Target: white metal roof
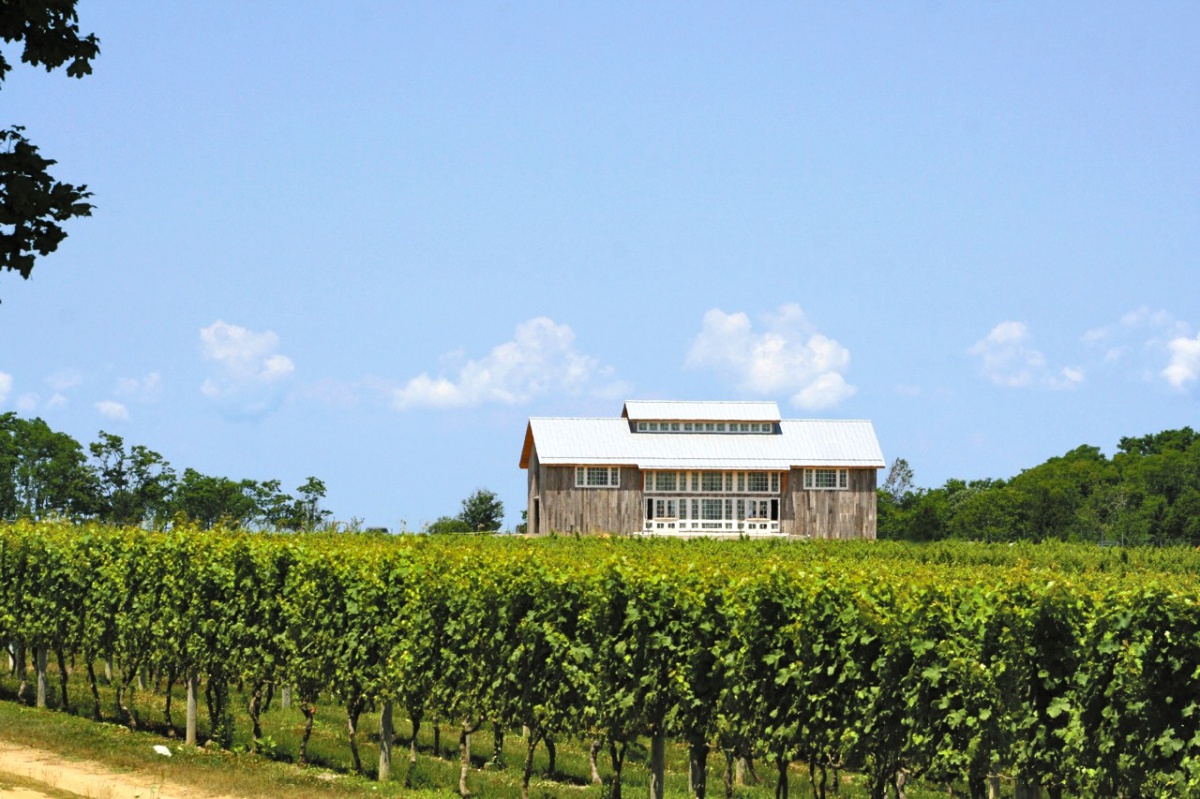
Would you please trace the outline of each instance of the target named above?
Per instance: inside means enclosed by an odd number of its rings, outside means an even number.
[[[885,464],[871,421],[862,420],[781,420],[778,434],[662,433],[633,433],[626,418],[531,418],[520,465],[527,467],[531,449],[536,448],[539,463],[551,465],[633,465],[643,469],[785,470],[794,466],[883,468]]]
[[[640,401],[632,400],[625,403],[622,416],[634,420],[701,421],[778,422],[781,418],[776,402],[766,401]]]

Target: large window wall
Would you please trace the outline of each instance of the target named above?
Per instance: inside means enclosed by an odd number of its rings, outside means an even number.
[[[784,473],[761,471],[645,471],[644,476],[645,508],[644,530],[651,532],[722,532],[779,533],[780,502],[784,481]]]

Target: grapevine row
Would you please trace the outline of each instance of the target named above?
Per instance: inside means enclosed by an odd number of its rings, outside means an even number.
[[[572,736],[604,743],[618,797],[627,746],[649,737],[653,785],[661,786],[661,746],[670,739],[688,746],[694,795],[703,796],[709,756],[761,758],[775,767],[785,796],[789,763],[805,763],[818,796],[841,768],[867,774],[873,797],[898,794],[914,779],[966,785],[972,796],[988,796],[989,783],[1006,774],[1028,791],[1115,796],[1192,795],[1200,788],[1200,593],[1196,552],[1188,550],[1115,552],[1077,547],[917,546],[842,542],[826,545],[622,540],[303,536],[183,529],[160,531],[22,522],[0,528],[0,638],[35,652],[41,674],[53,653],[65,695],[68,661],[86,667],[96,718],[102,715],[94,668],[107,658],[113,665],[117,710],[129,725],[139,724],[129,700],[140,674],[151,669],[207,705],[210,737],[231,743],[230,685],[243,685],[256,740],[260,715],[281,685],[289,687],[311,725],[318,696],[333,695],[347,711],[354,764],[361,770],[357,721],[368,705],[384,708],[382,773],[390,769],[393,709],[419,726],[439,718],[459,728],[465,789],[468,736],[485,724],[528,731],[525,782],[539,741]]]

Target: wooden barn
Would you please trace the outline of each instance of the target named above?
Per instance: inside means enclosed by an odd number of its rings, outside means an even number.
[[[533,534],[592,532],[686,536],[789,536],[811,538],[875,538],[877,473],[885,464],[872,424],[861,420],[782,420],[775,402],[627,401],[619,418],[530,418],[519,465],[528,471],[528,531]]]

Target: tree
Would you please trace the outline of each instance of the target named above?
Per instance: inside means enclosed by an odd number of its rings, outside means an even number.
[[[462,510],[458,516],[460,520],[466,523],[471,531],[488,532],[496,531],[500,529],[504,514],[503,505],[494,492],[481,488],[462,501]]]
[[[105,523],[134,525],[147,521],[155,522],[165,517],[176,482],[175,472],[161,455],[141,445],[135,445],[127,453],[122,437],[100,431],[100,440],[89,445],[89,449],[96,463],[94,470],[96,481],[92,512]]]
[[[443,516],[428,525],[426,532],[430,534],[458,534],[475,532],[474,530],[468,523],[457,517]]]
[[[294,530],[305,531],[312,531],[317,529],[332,516],[331,512],[320,507],[320,502],[326,494],[326,488],[324,482],[315,477],[311,476],[296,490],[300,497],[292,501],[290,518],[284,521],[284,526]]]
[[[27,280],[34,265],[35,254],[45,256],[54,251],[66,235],[59,223],[78,216],[90,216],[92,206],[85,200],[91,196],[84,185],[76,186],[55,180],[47,170],[57,162],[40,155],[37,148],[23,134],[24,128],[15,125],[0,131],[0,271],[16,271]],[[42,66],[49,72],[66,64],[67,76],[80,78],[92,72],[91,61],[99,55],[99,41],[93,33],[81,37],[74,0],[3,0],[0,4],[0,38],[4,43],[23,42],[22,61],[33,66]],[[12,67],[0,51],[0,86]]]
[[[896,458],[891,465],[887,476],[881,488],[890,496],[895,503],[900,503],[913,488],[914,473],[907,461],[902,458]]]
[[[20,517],[43,518],[50,515],[71,516],[86,508],[89,493],[90,477],[82,447],[67,434],[55,432],[41,419],[24,420],[11,413],[0,414],[0,519],[12,519]]]
[[[256,517],[259,512],[257,501],[257,484],[251,480],[235,481],[228,478],[204,475],[188,467],[173,495],[172,506],[175,512],[181,514],[208,530],[221,521],[241,527]]]

